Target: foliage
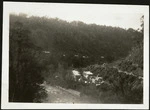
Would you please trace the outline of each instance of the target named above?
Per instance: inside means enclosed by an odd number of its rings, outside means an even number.
[[[123,72],[118,72],[117,68],[107,67],[103,67],[100,65],[96,65],[94,69],[94,65],[90,66],[87,67],[90,72],[91,70],[94,74],[95,75],[99,75],[97,76],[103,77],[104,83],[99,86],[98,86],[96,90],[99,90],[99,93],[95,92],[95,90],[89,88],[89,91],[91,91],[91,96],[94,93],[100,100],[101,98],[104,103],[143,103],[143,80],[138,78],[139,75],[135,76],[129,75]],[[87,93],[87,92],[82,91],[82,92]],[[137,67],[136,68],[137,70]],[[85,68],[84,69],[85,71]]]
[[[53,59],[53,64],[54,62],[57,66],[58,65],[58,61],[65,62],[67,66],[72,66],[76,68],[81,67],[85,67],[89,65],[94,64],[96,63],[101,64],[104,62],[111,62],[120,58],[123,57],[127,56],[128,52],[130,51],[133,44],[134,39],[133,41],[134,36],[141,34],[137,31],[132,29],[126,30],[118,27],[104,26],[93,24],[88,25],[82,22],[76,21],[69,23],[66,21],[61,20],[57,18],[55,19],[51,18],[41,17],[32,16],[27,18],[26,16],[22,15],[14,15],[10,14],[11,19],[10,19],[12,23],[13,23],[17,21],[21,22],[24,26],[26,28],[31,31],[31,38],[30,38],[34,44],[40,47],[44,50],[50,51],[51,53],[50,59]],[[84,56],[88,56],[86,58],[82,57]],[[76,58],[75,55],[79,55]],[[102,59],[101,56],[105,56]],[[51,62],[50,60],[49,63]]]
[[[38,58],[40,54],[40,48],[34,45],[30,39],[31,32],[26,28],[24,26],[21,22],[18,21],[14,22],[10,21],[10,34],[9,39],[10,37],[9,59],[9,101],[12,102],[33,102],[36,97],[37,95],[38,97],[38,93],[41,89],[43,92],[43,88],[40,87],[40,84],[43,83],[43,78],[41,75],[41,73],[44,68],[43,62],[42,64],[38,63]],[[40,99],[36,100],[39,101]]]

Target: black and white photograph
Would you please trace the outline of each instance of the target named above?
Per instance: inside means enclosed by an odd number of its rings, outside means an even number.
[[[113,108],[115,109],[120,108],[124,109],[129,108],[140,109],[149,107],[149,6],[143,5],[111,5],[75,3],[67,3],[17,2],[3,2],[3,31],[2,76],[2,108],[26,108],[24,109],[33,108],[90,108],[104,109]]]

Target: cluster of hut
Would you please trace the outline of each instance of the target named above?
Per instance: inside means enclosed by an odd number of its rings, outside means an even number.
[[[104,83],[103,78],[99,76],[94,76],[92,72],[88,71],[83,71],[81,74],[80,72],[76,70],[72,70],[72,75],[74,79],[74,81],[75,81],[87,84],[95,84],[97,86],[102,85],[100,84]]]

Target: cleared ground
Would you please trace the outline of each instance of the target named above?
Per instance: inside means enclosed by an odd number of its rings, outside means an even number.
[[[47,103],[74,103],[72,104],[77,103],[99,103],[101,102],[96,99],[89,96],[82,94],[81,96],[80,92],[69,89],[67,89],[56,86],[45,85],[48,95],[48,97],[42,102]]]

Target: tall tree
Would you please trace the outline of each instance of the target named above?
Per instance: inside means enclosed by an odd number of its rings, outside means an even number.
[[[43,79],[40,74],[41,74],[43,67],[44,66],[39,65],[36,58],[37,56],[38,51],[36,46],[32,43],[29,37],[30,37],[30,31],[24,27],[22,23],[20,22],[13,22],[15,23],[10,26],[10,40],[9,57],[10,61],[9,59],[9,101],[18,102],[22,101],[23,102],[33,102],[33,101],[36,97],[37,93],[42,89],[39,85],[40,84],[43,82]]]

